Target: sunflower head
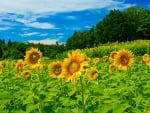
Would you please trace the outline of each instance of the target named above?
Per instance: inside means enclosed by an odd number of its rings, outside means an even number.
[[[84,56],[83,54],[84,58],[83,62],[87,62],[89,64],[91,60],[88,56],[84,54]]]
[[[18,72],[22,72],[24,69],[24,63],[22,59],[21,59],[19,60],[18,60],[15,66],[15,70]]]
[[[104,55],[106,56],[103,56],[103,61],[106,62],[108,61],[108,56]]]
[[[148,54],[144,54],[143,57],[143,61],[145,61],[145,63],[150,56]]]
[[[89,76],[88,75],[89,80],[96,80],[98,78],[99,74],[98,70],[96,68],[92,68]]]
[[[53,62],[49,64],[50,72],[49,73],[51,77],[56,78],[63,78],[62,73],[62,62],[60,61],[55,61],[57,62]]]
[[[109,72],[112,73],[116,72],[117,70],[117,66],[113,63],[114,64],[110,64],[109,67]]]
[[[99,57],[95,57],[94,59],[93,57],[93,63],[96,64],[100,61],[100,58]]]
[[[110,53],[109,60],[111,62],[113,62],[117,54],[117,51],[113,51]]]
[[[150,56],[148,59],[147,57],[146,64],[150,66]]]
[[[71,81],[75,82],[79,75],[81,75],[81,72],[84,71],[84,67],[88,64],[87,63],[85,60],[85,55],[80,52],[79,50],[77,50],[73,51],[70,55],[69,53],[68,58],[64,59],[63,72],[65,76],[67,79],[67,81]]]
[[[131,68],[131,66],[134,62],[134,57],[131,51],[130,51],[124,49],[120,50],[119,49],[117,56],[116,54],[115,63],[117,65],[119,69],[123,70],[127,70],[130,66]]]
[[[42,57],[42,53],[36,48],[31,48],[30,50],[26,51],[25,60],[29,66],[34,67],[36,67],[40,62]]]
[[[22,73],[24,78],[30,78],[30,76],[31,76],[29,71],[23,71],[23,73]]]

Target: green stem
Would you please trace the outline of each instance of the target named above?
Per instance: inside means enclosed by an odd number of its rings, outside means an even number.
[[[82,104],[83,113],[86,113],[85,105],[84,100],[85,102],[84,97],[84,89],[82,76],[80,76],[80,80],[81,88],[81,92]]]

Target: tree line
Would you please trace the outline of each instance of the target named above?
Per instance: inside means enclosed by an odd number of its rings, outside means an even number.
[[[65,48],[64,44],[59,44],[57,41],[56,44],[51,45],[47,45],[38,43],[39,44],[21,42],[13,42],[10,40],[9,39],[8,43],[4,43],[6,42],[2,39],[0,39],[0,57],[1,61],[3,59],[23,59],[25,55],[26,50],[30,49],[32,47],[37,48],[42,52],[43,56],[49,58],[53,59],[57,58],[59,54],[61,54],[64,50],[65,52]]]
[[[79,49],[91,47],[99,45],[104,43],[111,42],[120,42],[131,41],[139,39],[150,39],[150,11],[147,9],[146,9],[139,7],[131,7],[123,11],[121,11],[117,9],[110,10],[109,14],[106,16],[88,31],[77,31],[68,39],[66,43],[66,47],[69,49],[74,49],[79,48]]]
[[[15,59],[24,58],[25,51],[31,47],[35,47],[42,51],[43,55],[44,56],[53,59],[57,58],[62,53],[69,50],[76,49],[80,49],[93,47],[109,42],[120,42],[131,41],[139,39],[150,39],[150,10],[139,7],[131,7],[123,11],[121,11],[117,9],[110,10],[109,14],[105,16],[105,17],[89,30],[85,31],[75,31],[73,35],[69,37],[65,44],[59,44],[57,41],[56,44],[51,45],[37,44],[32,43],[28,43],[12,42],[10,39],[7,44],[3,39],[0,39],[0,59],[7,59],[7,58],[11,59]]]

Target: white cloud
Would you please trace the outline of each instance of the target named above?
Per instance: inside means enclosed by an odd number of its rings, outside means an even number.
[[[35,22],[32,22],[25,24],[30,27],[44,29],[54,29],[56,27],[52,24],[48,23],[44,22],[46,23]]]
[[[57,36],[63,36],[65,34],[63,33],[57,33]]]
[[[77,18],[74,16],[67,16],[66,18],[70,20],[75,20]]]
[[[11,29],[10,27],[0,27],[0,31],[3,31]]]
[[[27,27],[37,28],[42,29],[59,29],[55,27],[56,26],[50,23],[44,22],[39,22],[35,19],[38,19],[34,17],[34,18],[29,19],[25,18],[16,18],[16,21],[22,23]]]
[[[53,44],[57,44],[55,43],[59,40],[58,39],[54,39],[46,38],[47,39],[39,40],[29,40],[28,42],[37,44],[37,43],[50,45]]]
[[[41,33],[37,32],[30,32],[32,33],[27,33],[21,34],[21,36],[26,37],[35,35],[39,35]]]
[[[48,33],[45,33],[37,35],[43,37],[44,36],[48,36]]]
[[[93,28],[91,26],[87,25],[85,26],[84,27],[88,29]]]
[[[47,36],[49,34],[47,33],[35,32],[30,32],[28,33],[20,34],[20,36],[24,37],[35,36],[33,35],[44,37],[42,36]]]
[[[108,10],[115,9],[121,9],[121,10],[137,5],[135,4],[121,4],[123,3],[119,1],[114,4],[114,2],[108,9]]]
[[[123,1],[109,0],[15,0],[15,2],[10,2],[10,0],[1,0],[0,3],[0,12],[9,12],[22,14],[26,13],[30,13],[31,12],[36,14],[39,13],[45,13],[50,12],[54,13],[59,12],[74,11],[78,11],[87,9],[104,8],[108,8],[115,4],[116,5],[124,4],[123,3]]]

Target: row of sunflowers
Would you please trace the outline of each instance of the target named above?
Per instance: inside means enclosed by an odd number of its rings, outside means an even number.
[[[81,76],[81,72],[86,72],[86,70],[92,70],[88,68],[94,64],[92,63],[97,64],[100,60],[99,56],[92,59],[89,58],[86,54],[82,53],[81,52],[80,50],[76,50],[74,51],[73,51],[68,54],[68,58],[65,58],[64,61],[54,61],[50,62],[48,66],[49,68],[49,74],[51,77],[58,78],[66,78],[67,81],[71,81],[75,82],[77,79],[80,74]],[[112,73],[117,71],[118,70],[126,70],[126,71],[131,67],[134,62],[135,59],[133,54],[132,52],[128,50],[122,49],[123,50],[116,51],[112,51],[110,54],[110,56],[103,56],[102,61],[105,62],[109,61],[111,63],[109,66],[109,72]],[[26,67],[30,68],[35,69],[40,72],[44,67],[45,66],[43,62],[42,61],[42,52],[40,51],[36,48],[31,48],[30,50],[26,51],[25,60],[19,59],[15,65],[15,70],[19,73],[18,76],[21,77],[20,73],[24,72],[28,77],[29,73],[25,68]],[[148,65],[150,65],[150,57],[148,54],[144,54],[141,60],[140,59],[141,64],[143,62],[147,64]],[[92,66],[93,71],[91,71],[91,75],[89,77],[91,80],[94,75],[94,73],[97,77],[98,69],[97,71],[96,67]],[[0,71],[2,74],[2,62],[1,65],[1,71]],[[26,65],[28,66],[25,66]]]

